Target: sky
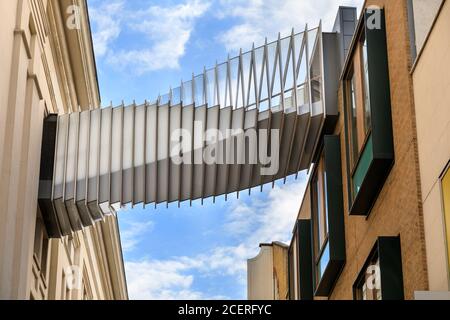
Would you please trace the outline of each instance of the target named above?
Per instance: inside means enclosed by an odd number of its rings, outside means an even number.
[[[266,36],[269,41],[276,39],[279,32],[284,36],[290,35],[292,28],[298,32],[304,30],[306,23],[311,28],[316,27],[322,21],[324,31],[330,31],[339,5],[361,6],[363,0],[118,0],[88,0],[101,96],[103,106],[125,103],[150,101],[180,85],[181,80],[190,80],[193,73],[198,74],[220,62],[226,61],[228,55],[236,55],[241,47],[245,51],[251,49],[253,43],[258,46],[263,44]],[[250,196],[241,194],[240,200],[233,194],[226,203],[222,197],[213,205],[212,200],[206,200],[203,206],[199,203],[169,206],[127,208],[118,213],[128,287],[130,299],[245,299],[247,294],[246,283],[246,260],[258,255],[260,243],[279,241],[289,243],[296,216],[300,207],[307,179],[306,173],[301,173],[298,178],[290,177],[285,185],[279,181],[275,187],[265,186],[264,191],[254,190]]]

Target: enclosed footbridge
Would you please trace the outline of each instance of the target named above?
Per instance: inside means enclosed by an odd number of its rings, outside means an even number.
[[[250,50],[213,67],[185,82],[154,101],[125,106],[111,107],[59,115],[49,115],[44,125],[39,202],[50,237],[61,237],[88,226],[126,205],[192,202],[251,190],[310,168],[315,148],[319,145],[321,136],[337,117],[337,97],[339,73],[344,53],[344,40],[340,32],[322,33],[321,26],[288,36]]]

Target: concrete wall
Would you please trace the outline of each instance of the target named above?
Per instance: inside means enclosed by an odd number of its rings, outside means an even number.
[[[450,78],[446,70],[450,70],[450,2],[446,1],[418,60],[413,74],[415,106],[417,125],[422,195],[426,243],[429,289],[435,291],[449,290],[449,277],[441,186],[439,178],[450,159]]]
[[[258,255],[254,258],[247,261],[247,278],[248,296],[248,300],[274,300],[274,288],[273,265],[273,253],[272,246],[263,245]]]

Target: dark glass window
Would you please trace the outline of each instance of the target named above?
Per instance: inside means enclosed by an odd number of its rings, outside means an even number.
[[[312,181],[312,189],[313,213],[314,243],[315,273],[316,285],[320,282],[330,258],[329,257],[328,232],[328,212],[327,205],[326,182],[326,175],[323,155],[318,163],[317,168]]]
[[[379,259],[378,252],[375,252],[369,261],[364,273],[360,277],[356,286],[355,296],[356,300],[382,300],[381,282],[380,273],[380,263]]]
[[[347,113],[349,117],[348,121],[350,125],[349,127],[350,147],[351,152],[350,157],[350,165],[353,170],[357,164],[361,154],[371,132],[372,126],[371,105],[370,96],[369,72],[367,46],[367,42],[363,33],[358,43],[352,63],[353,64],[352,71],[347,78],[346,84],[347,98]]]

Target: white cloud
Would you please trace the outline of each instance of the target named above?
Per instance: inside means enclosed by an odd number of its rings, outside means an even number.
[[[208,296],[201,292],[193,290],[192,287],[194,276],[184,273],[195,267],[196,263],[193,260],[185,258],[181,258],[177,260],[156,261],[150,260],[146,260],[138,262],[126,262],[125,264],[127,275],[128,288],[130,299],[149,300],[189,300],[212,299],[224,299],[227,297],[215,296]]]
[[[122,1],[117,3],[101,5],[93,9],[91,15],[96,28],[94,35],[95,49],[99,57],[105,56],[108,63],[123,70],[132,70],[137,74],[163,69],[179,69],[179,60],[184,56],[186,46],[194,29],[196,21],[203,16],[210,6],[209,2],[205,0],[187,0],[183,3],[165,6],[153,5],[141,10],[127,10]],[[125,29],[141,36],[139,43],[130,44],[130,48],[137,47],[137,49],[128,49],[114,50],[110,47],[120,34],[121,30]]]
[[[122,223],[121,237],[122,249],[127,252],[134,250],[138,244],[142,241],[143,236],[148,232],[152,230],[154,226],[154,222],[150,221],[144,223],[140,222],[128,222],[130,221]]]
[[[236,52],[241,48],[246,49],[250,49],[253,42],[257,45],[261,45],[266,37],[270,40],[276,39],[278,32],[285,36],[290,34],[293,27],[298,31],[302,31],[307,23],[311,27],[316,27],[321,19],[323,22],[325,31],[330,31],[339,5],[360,6],[364,0],[310,0],[306,1],[292,0],[220,0],[220,4],[216,14],[218,18],[230,18],[237,19],[238,23],[234,25],[218,38],[230,52]]]
[[[237,200],[233,201],[227,214],[228,218],[223,228],[238,239],[239,243],[234,246],[224,246],[218,247],[208,252],[191,257],[174,257],[168,260],[156,260],[146,259],[136,262],[130,261],[126,262],[127,278],[131,298],[136,299],[203,299],[226,298],[211,296],[199,291],[193,290],[194,274],[197,273],[203,276],[233,276],[236,280],[236,289],[245,288],[246,276],[246,261],[258,253],[260,243],[276,241],[289,242],[292,235],[292,229],[299,210],[307,179],[303,176],[298,181],[282,186],[277,186],[268,192],[267,201],[261,195],[255,194],[249,203]]]
[[[93,32],[93,39],[95,50],[97,57],[102,58],[108,51],[109,53],[111,43],[120,36],[121,30],[122,13],[124,6],[123,0],[119,1],[105,2],[98,6],[94,6],[90,7],[90,17],[95,27],[95,32]]]

